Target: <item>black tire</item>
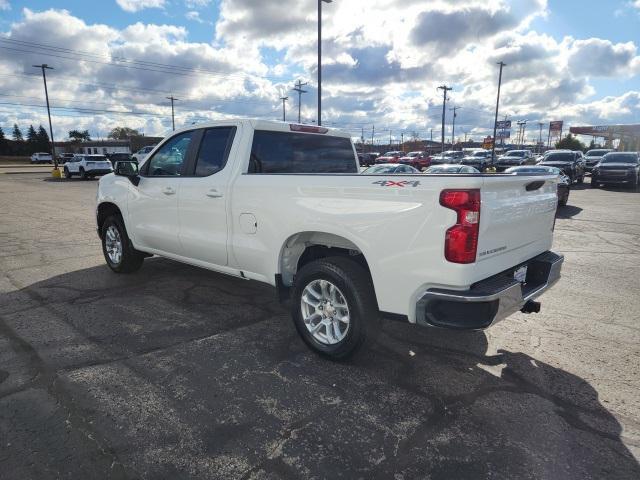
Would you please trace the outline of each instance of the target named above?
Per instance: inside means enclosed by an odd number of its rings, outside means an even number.
[[[117,273],[131,273],[140,269],[146,256],[142,253],[134,249],[126,231],[122,218],[118,215],[113,215],[106,219],[101,228],[101,237],[103,254],[107,264],[111,270]],[[111,227],[115,227],[118,231],[122,246],[122,253],[120,261],[116,263],[109,257],[106,246],[107,230]]]
[[[568,201],[568,195],[567,193],[559,202],[559,206],[563,207],[567,205]]]
[[[578,178],[578,182],[579,184],[583,184],[584,182],[584,174],[582,175]]]
[[[291,314],[296,328],[305,343],[315,352],[326,358],[333,360],[343,360],[355,354],[363,345],[367,339],[372,339],[376,337],[380,326],[380,316],[370,275],[362,266],[352,259],[345,257],[329,257],[313,261],[302,267],[296,275],[291,300]],[[329,345],[318,341],[310,332],[305,324],[301,305],[303,291],[313,280],[327,280],[336,286],[344,296],[348,306],[350,321],[345,337],[337,343]]]
[[[72,174],[68,169],[67,167],[64,167],[64,174],[65,178],[69,179],[72,178]]]
[[[631,184],[631,189],[633,190],[637,190],[639,185],[639,180],[637,176]]]
[[[598,182],[593,179],[593,178],[592,176],[591,184],[591,188],[598,188],[599,186]]]
[[[80,167],[79,171],[80,175],[80,177],[82,180],[86,180],[88,178],[85,171],[83,167]]]

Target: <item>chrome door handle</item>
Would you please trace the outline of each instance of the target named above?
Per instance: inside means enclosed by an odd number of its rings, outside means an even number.
[[[220,198],[224,195],[221,192],[214,188],[211,188],[206,194],[206,196],[213,198]]]
[[[171,187],[165,187],[162,191],[163,194],[168,195],[172,195],[176,193],[175,189]]]

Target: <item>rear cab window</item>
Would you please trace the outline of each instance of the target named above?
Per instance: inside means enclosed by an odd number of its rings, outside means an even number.
[[[255,130],[254,135],[248,170],[248,174],[287,174],[291,173],[306,174],[337,173],[353,174],[358,173],[357,164],[357,158],[349,138],[307,133]]]

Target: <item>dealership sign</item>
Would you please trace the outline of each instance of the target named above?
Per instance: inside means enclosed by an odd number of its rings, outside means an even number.
[[[551,133],[557,132],[561,132],[563,128],[563,121],[551,121],[549,125],[549,129]]]
[[[496,137],[499,138],[510,138],[510,130],[505,130],[507,131],[499,131],[496,133]]]
[[[505,129],[510,129],[511,127],[511,120],[506,120],[504,121],[497,121],[496,124],[496,128],[504,130]]]

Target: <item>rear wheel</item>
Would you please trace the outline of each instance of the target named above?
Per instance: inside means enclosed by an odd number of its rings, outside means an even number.
[[[591,183],[591,187],[593,188],[597,188],[599,187],[599,183],[592,177]]]
[[[107,218],[103,224],[101,230],[101,234],[103,253],[108,266],[116,273],[131,273],[138,270],[142,266],[144,259],[144,254],[134,249],[128,236],[122,219],[118,214]]]
[[[578,183],[581,184],[585,183],[584,182],[584,174],[582,174],[578,179]]]
[[[81,179],[86,180],[88,178],[86,174],[86,172],[83,167],[80,167],[79,171]]]
[[[292,298],[292,315],[296,329],[306,344],[316,353],[333,360],[345,359],[358,351],[367,339],[375,336],[379,328],[379,313],[371,280],[369,274],[360,264],[346,257],[330,257],[311,262],[300,269],[296,275]]]

